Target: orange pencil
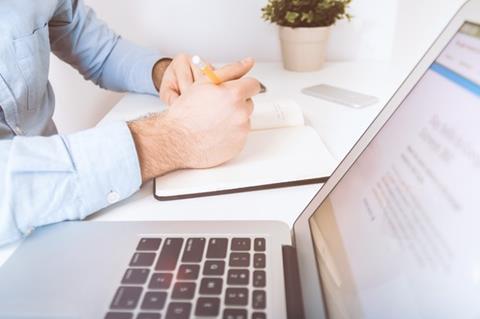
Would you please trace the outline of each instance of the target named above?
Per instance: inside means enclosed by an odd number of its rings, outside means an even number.
[[[217,85],[221,84],[223,82],[209,65],[202,60],[198,55],[196,55],[192,57],[192,63],[201,70],[204,75],[213,83]],[[261,87],[260,93],[265,93],[267,90],[265,86],[260,82],[260,89]]]
[[[217,85],[221,84],[223,82],[217,75],[211,67],[202,60],[199,56],[196,55],[192,57],[192,63],[201,70],[204,75],[213,83]]]

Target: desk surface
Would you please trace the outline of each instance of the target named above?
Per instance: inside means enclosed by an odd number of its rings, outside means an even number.
[[[261,99],[288,97],[297,101],[304,111],[306,122],[316,130],[338,162],[343,158],[382,108],[408,73],[408,68],[379,62],[349,62],[347,63],[329,63],[321,71],[309,73],[297,73],[285,71],[278,63],[258,63],[251,74],[261,80],[268,87],[268,92]],[[155,200],[152,195],[152,183],[147,183],[132,197],[90,216],[88,220],[116,221],[133,220],[234,220],[244,219],[253,220],[282,220],[291,226],[297,217],[320,188],[321,184],[199,198],[162,202]],[[303,87],[326,83],[376,96],[380,99],[377,104],[361,109],[355,109],[309,97],[299,93]],[[127,120],[149,112],[159,111],[158,107],[154,108],[149,103],[141,104],[142,97],[125,96],[102,121]],[[0,266],[4,263],[13,252],[19,243],[0,248]]]

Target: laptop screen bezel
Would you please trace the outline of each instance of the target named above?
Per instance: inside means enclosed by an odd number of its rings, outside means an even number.
[[[480,0],[472,0],[463,5],[441,33],[427,52],[373,121],[339,165],[325,184],[313,198],[295,222],[293,228],[293,239],[297,250],[306,318],[326,318],[326,310],[323,300],[319,271],[315,257],[314,246],[309,225],[309,219],[316,210],[329,195],[345,174],[379,131],[393,114],[442,51],[465,22],[480,24]]]

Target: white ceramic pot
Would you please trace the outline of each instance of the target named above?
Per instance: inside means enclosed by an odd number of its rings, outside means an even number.
[[[326,53],[326,47],[330,32],[330,27],[295,28],[279,26],[279,33],[281,44],[282,55],[284,68],[288,70],[301,72],[318,70],[324,65]]]

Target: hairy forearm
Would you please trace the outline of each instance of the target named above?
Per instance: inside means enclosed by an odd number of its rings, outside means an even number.
[[[160,176],[182,167],[182,160],[185,156],[184,152],[185,148],[181,145],[183,140],[183,136],[182,129],[170,122],[164,113],[159,113],[128,123],[136,148],[141,169],[142,181],[145,182],[155,177]]]

